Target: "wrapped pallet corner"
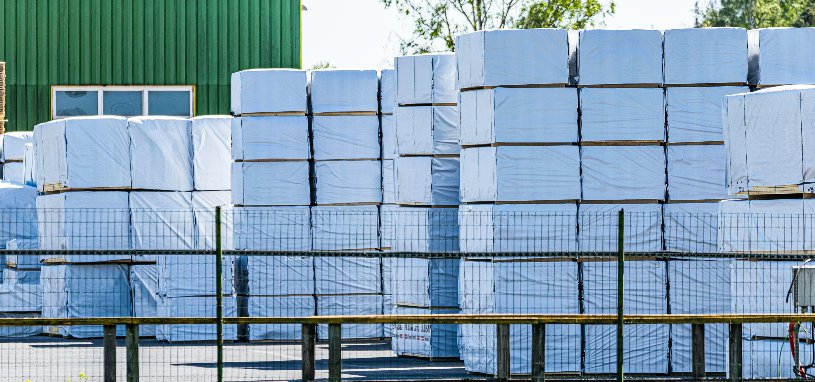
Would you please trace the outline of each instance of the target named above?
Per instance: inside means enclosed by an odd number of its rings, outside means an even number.
[[[320,69],[310,72],[311,79],[310,84],[311,112],[315,114],[334,113],[351,113],[368,112],[374,114],[378,111],[378,78],[375,70],[354,70]]]
[[[358,160],[363,159],[376,160],[380,159],[379,121],[376,115],[365,116],[349,115],[341,116],[314,116],[312,120],[313,148],[314,159],[318,161],[331,160]]]
[[[459,207],[460,240],[459,245],[462,252],[573,252],[578,250],[577,230],[578,208],[576,203],[568,204],[483,204],[463,205]]]
[[[393,114],[396,103],[396,73],[394,69],[385,69],[380,72],[380,112],[383,116]]]
[[[233,118],[231,127],[232,147],[232,159],[238,161],[281,160],[308,160],[310,156],[309,129],[309,122],[307,116],[251,116]]]
[[[632,85],[656,87],[663,83],[663,36],[660,30],[617,30],[587,29],[580,32],[578,52],[578,85],[583,86],[608,85]]]
[[[569,84],[569,44],[567,31],[559,29],[528,29],[526,30],[488,30],[459,35],[456,39],[456,53],[458,72],[458,87],[462,89],[499,86],[550,85]]]
[[[396,95],[397,105],[420,105],[443,104],[455,104],[457,96],[456,75],[456,56],[452,54],[422,54],[424,55],[402,56],[395,58],[396,80],[397,91]]]
[[[457,155],[459,151],[458,108],[454,106],[417,106],[405,107],[399,106],[396,110],[396,149],[399,155]]]
[[[425,206],[454,206],[459,204],[459,157],[398,157],[394,162],[395,197],[397,204]]]
[[[137,189],[172,191],[192,191],[194,187],[193,176],[191,123],[187,119],[171,117],[137,117],[128,119],[128,134],[130,138],[130,147],[132,188]]]
[[[293,113],[304,114],[308,111],[307,90],[307,74],[304,70],[282,69],[252,69],[233,73],[231,77],[231,107],[233,115],[244,115],[264,113]]]
[[[682,201],[709,200],[718,200],[728,198],[725,186],[726,170],[725,171],[726,155],[723,145],[680,145],[678,146],[668,146],[667,151],[668,195],[671,200]]]
[[[233,162],[232,167],[232,202],[237,205],[273,206],[306,205],[310,204],[309,165],[308,161],[280,161],[276,162]]]
[[[581,122],[581,138],[583,142],[628,141],[648,141],[657,143],[665,141],[665,109],[664,90],[657,88],[586,88],[580,90]]]
[[[689,28],[665,30],[664,35],[664,81],[666,85],[701,84],[746,84],[748,72],[748,57],[747,30],[740,28]]]
[[[228,116],[206,116],[191,118],[192,148],[194,183],[194,189],[200,191],[230,190],[231,135],[232,117]]]
[[[810,48],[815,40],[815,28],[765,28],[748,31],[749,57],[749,81],[751,85],[764,86],[795,84],[815,84],[815,50]]]
[[[348,161],[319,161],[315,163],[315,174],[316,178],[314,185],[317,205],[382,204],[381,169],[381,160],[350,160]]]
[[[580,149],[582,176],[582,200],[589,201],[646,200],[653,201],[664,200],[666,191],[665,156],[664,148],[660,146],[585,146]]]
[[[680,143],[720,142],[724,141],[722,122],[724,100],[725,96],[749,92],[749,87],[722,86],[724,87],[674,87],[666,89],[667,140],[669,144]]]

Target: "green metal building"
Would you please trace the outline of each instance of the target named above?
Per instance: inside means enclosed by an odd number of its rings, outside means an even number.
[[[231,73],[244,69],[266,67],[299,68],[301,64],[301,0],[0,0],[0,60],[7,63],[7,131],[31,130],[35,124],[52,119],[54,115],[55,86],[156,85],[184,85],[191,90],[192,114],[225,114],[229,112],[229,85]]]

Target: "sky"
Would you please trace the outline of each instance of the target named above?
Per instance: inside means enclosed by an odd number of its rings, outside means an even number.
[[[301,0],[308,10],[303,12],[302,18],[303,50],[303,68],[307,69],[321,62],[327,62],[338,68],[368,68],[379,69],[392,67],[393,57],[399,55],[399,38],[410,38],[412,29],[410,20],[402,17],[391,9],[386,9],[380,0]],[[614,15],[606,19],[606,27],[615,29],[644,28],[664,29],[692,27],[694,22],[693,9],[696,0],[615,0],[616,10]]]

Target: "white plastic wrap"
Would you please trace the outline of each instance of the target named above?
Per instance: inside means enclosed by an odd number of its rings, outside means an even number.
[[[735,314],[788,314],[793,312],[792,300],[787,303],[786,298],[793,275],[792,267],[801,266],[801,261],[755,261],[733,260],[730,270],[730,284],[731,304],[729,312]],[[743,339],[751,339],[755,336],[766,337],[777,337],[786,338],[788,334],[788,323],[760,323],[758,324],[748,324],[743,326]],[[761,356],[768,357],[767,353]]]
[[[129,196],[130,213],[132,228],[132,248],[139,250],[190,250],[195,249],[196,232],[192,207],[192,192],[131,192]],[[101,224],[108,223],[102,220]]]
[[[793,372],[795,368],[788,343],[787,341],[760,340],[754,340],[744,339],[742,347],[743,366],[742,374],[745,379],[797,379]],[[812,359],[812,347],[808,346],[800,346],[800,351],[799,355],[801,360],[808,360]],[[779,324],[784,326],[785,329],[787,324]]]
[[[396,100],[399,105],[434,104],[455,104],[458,90],[456,83],[456,55],[452,53],[445,54],[427,54],[395,57],[396,81]]]
[[[749,251],[750,245],[751,230],[742,228],[749,226],[750,201],[745,199],[741,200],[733,199],[735,200],[725,200],[718,203],[719,208],[718,213],[719,226],[718,233],[718,250],[721,252],[742,252]]]
[[[378,76],[375,70],[355,70],[321,69],[311,71],[310,91],[311,99],[311,108],[313,113],[367,112],[378,112]]]
[[[463,92],[459,94],[461,145],[484,145],[498,143],[562,143],[578,141],[578,91],[573,88],[496,88]]]
[[[313,241],[313,249],[317,251],[356,250],[375,249],[379,247],[379,212],[377,206],[324,206],[322,207],[312,207],[311,225]]]
[[[749,88],[745,87],[677,87],[666,89],[666,96],[668,139],[668,143],[686,143],[712,141],[724,141],[722,126],[723,107],[725,96],[742,93],[749,92]]]
[[[41,279],[43,294],[43,307],[42,316],[46,318],[116,317],[132,317],[132,304],[130,296],[130,286],[128,282],[128,269],[127,265],[106,264],[104,265],[59,265],[43,266],[41,273]],[[102,326],[61,326],[53,329],[57,334],[80,338],[102,337]],[[124,328],[120,327],[116,335],[124,335]]]
[[[815,41],[815,28],[766,28],[748,31],[749,57],[749,84],[756,85],[815,84],[815,52],[810,48]]]
[[[719,225],[718,218],[718,203],[712,203],[670,203],[663,205],[664,224],[665,251],[678,252],[717,253],[718,229]]]
[[[8,162],[3,164],[2,163],[3,171],[3,180],[9,182],[14,182],[20,184],[25,184],[25,168],[24,163],[20,162]]]
[[[392,114],[396,105],[396,72],[392,69],[385,69],[380,72],[380,91],[379,95],[380,105],[380,114]]]
[[[13,282],[8,282],[0,283],[0,315],[4,312],[39,312],[43,309],[42,292],[39,282],[35,283],[25,283],[19,282],[19,277]],[[5,270],[6,273],[12,270]]]
[[[194,221],[195,232],[194,239],[194,246],[198,249],[215,249],[216,228],[215,221],[215,211],[218,206],[222,207],[221,227],[222,249],[234,249],[233,236],[233,214],[228,206],[231,201],[231,191],[194,191],[191,198]]]
[[[432,259],[410,258],[393,259],[391,266],[393,293],[392,298],[395,305],[426,308],[458,308],[458,293],[459,259]]]
[[[664,141],[666,133],[665,128],[665,107],[664,90],[657,88],[586,88],[580,90],[581,124],[581,138],[583,142],[600,141],[635,141],[639,140],[656,141]]]
[[[194,187],[193,176],[191,126],[190,121],[182,118],[168,117],[136,117],[128,120],[128,132],[130,139],[131,167],[132,187],[136,189],[177,191],[192,191]]]
[[[310,295],[315,293],[315,287],[314,283],[315,277],[314,258],[310,257],[288,256],[247,256],[248,292],[250,296],[275,296]]]
[[[306,206],[293,206],[291,207],[235,207],[232,211],[232,219],[234,226],[234,233],[235,249],[239,250],[300,251],[309,251],[312,247],[312,241],[310,223],[310,208]]]
[[[38,188],[42,191],[45,184],[54,185],[59,184],[65,187],[84,189],[108,187],[125,188],[131,187],[131,139],[128,132],[128,123],[125,118],[108,116],[78,117],[48,122],[36,126],[34,130],[35,160]],[[137,162],[141,168],[150,164]],[[160,156],[150,160],[161,160]]]
[[[718,145],[680,145],[680,146],[667,146],[668,197],[672,200],[683,200],[687,201],[700,200],[723,199],[727,198],[726,177],[726,154],[724,146]]]
[[[40,279],[39,263],[36,268],[31,267],[27,269],[22,269],[11,267],[10,265],[2,272],[3,284],[13,284],[25,286],[36,285],[39,289]],[[10,307],[8,305],[4,305],[0,304],[0,306]],[[33,256],[24,256],[33,258]],[[27,293],[34,293],[32,292],[24,292]]]
[[[0,161],[4,162],[15,161],[23,161],[25,154],[25,145],[33,141],[33,132],[9,132],[4,134],[0,135]]]
[[[747,189],[748,185],[747,162],[747,152],[746,145],[744,105],[745,101],[743,95],[734,95],[726,97],[723,106],[723,131],[727,156],[726,168],[728,193],[732,195]]]
[[[315,174],[316,204],[324,205],[367,203],[382,203],[381,168],[381,160],[362,160],[360,161],[324,161],[315,163]]]
[[[746,83],[748,72],[748,55],[747,30],[740,28],[689,28],[665,30],[664,35],[664,84],[697,84]]]
[[[488,30],[459,35],[456,39],[456,52],[458,71],[458,84],[460,88],[492,86],[550,84],[569,84],[569,51],[567,31],[560,29],[526,29],[524,30]]]
[[[300,112],[304,113],[308,112],[307,89],[307,71],[287,69],[253,69],[233,73],[231,77],[231,104],[232,114],[237,115],[256,113]]]
[[[598,200],[664,200],[666,191],[665,156],[664,148],[660,146],[583,146],[581,150],[582,184],[582,198],[587,201]]]
[[[380,115],[380,122],[382,146],[382,155],[383,159],[393,159],[398,155],[396,134],[395,115]]]
[[[101,250],[105,249],[116,250],[124,250],[131,249],[131,220],[128,193],[115,191],[106,192],[75,192],[37,196],[37,206],[39,241],[40,249]],[[130,260],[132,256],[126,255],[117,256],[107,255],[70,255],[61,260],[72,262],[93,262],[115,260]]]
[[[310,158],[310,151],[308,118],[304,116],[258,116],[254,117],[241,117],[232,119],[232,160],[306,160]]]
[[[370,116],[314,116],[312,121],[314,160],[345,160],[380,159],[379,119],[376,115]]]
[[[577,204],[562,204],[482,205],[463,205],[459,207],[460,250],[464,252],[568,252],[577,250]]]
[[[395,240],[392,244],[393,250],[401,252],[444,252],[459,251],[459,237],[458,212],[457,208],[439,208],[405,207],[394,210],[382,210],[382,228],[383,232],[387,230],[393,234]]]
[[[384,251],[391,251],[396,243],[397,221],[397,217],[400,212],[414,207],[406,207],[384,204],[380,206],[380,242],[381,240],[380,248]],[[387,262],[393,259],[383,258],[383,264],[387,263]],[[387,294],[391,292],[384,292]]]
[[[749,252],[757,252],[762,253],[771,252],[800,251],[815,247],[815,243],[811,243],[806,225],[811,223],[803,216],[812,216],[815,211],[815,205],[807,200],[797,199],[774,199],[776,200],[726,201],[720,202],[719,217],[719,251],[740,253]]]
[[[662,228],[663,218],[662,205],[658,204],[581,204],[579,208],[579,230],[578,239],[580,251],[586,251],[607,252],[616,250],[617,242],[618,213],[622,208],[625,212],[625,235],[624,240],[626,252],[658,252],[662,250]]]
[[[438,155],[447,154],[458,155],[460,148],[459,144],[458,111],[457,106],[412,106],[410,107],[397,107],[395,124],[396,138],[396,151],[401,155]]]
[[[442,324],[416,325],[412,324],[394,324],[388,325],[392,327],[392,335],[391,349],[399,356],[413,356],[433,358],[459,358],[458,339],[458,325]],[[459,310],[441,309],[428,309],[412,307],[400,307],[396,306],[393,312],[395,314],[417,315],[432,314],[458,314]]]
[[[208,116],[206,117],[196,117],[191,119],[194,185],[194,190],[209,190],[213,191],[230,189],[231,145],[231,134],[232,116]]]
[[[629,314],[667,314],[666,270],[664,261],[630,261],[625,264],[624,295],[625,312]],[[626,325],[623,340],[624,349],[632,349],[624,353],[624,368],[631,373],[667,373],[668,365],[669,325]],[[588,262],[583,264],[584,304],[586,314],[615,314],[617,310],[617,271],[615,262]],[[590,325],[585,328],[586,346],[585,369],[587,373],[613,373],[616,367],[616,327],[608,325]]]
[[[379,258],[359,257],[314,257],[315,291],[317,295],[373,294],[382,293],[381,276],[381,262]]]
[[[216,313],[216,297],[162,297],[159,302],[158,311],[159,317],[214,317]],[[188,341],[213,341],[217,339],[217,325],[159,325],[157,329],[156,338],[162,341],[179,342]],[[235,296],[223,296],[223,317],[237,317],[237,302]],[[223,340],[237,340],[237,325],[223,325]]]
[[[489,313],[529,314],[564,313],[578,314],[579,310],[578,287],[578,269],[576,264],[571,262],[531,261],[476,261],[464,260],[461,267],[460,286],[463,313]],[[461,352],[467,371],[492,374],[496,372],[495,325],[461,325]],[[549,325],[546,334],[557,336],[558,341],[547,341],[545,372],[576,372],[580,370],[581,337],[579,326]],[[531,345],[529,341],[532,327],[524,325],[513,328],[510,334],[510,372],[515,373],[531,373]]]
[[[134,317],[157,317],[159,296],[158,290],[159,282],[159,274],[158,267],[154,264],[145,264],[143,265],[133,265],[129,266],[130,278],[129,277],[133,308],[132,309]],[[139,330],[139,336],[156,336],[156,325],[140,325]]]
[[[458,157],[428,157],[399,157],[394,160],[395,198],[398,204],[433,206],[450,206],[459,204],[460,162]]]
[[[35,188],[5,181],[0,181],[0,243],[5,245],[10,241],[15,240],[21,244],[33,244],[34,248],[29,248],[29,245],[23,245],[18,249],[37,249],[37,245],[38,229],[36,204],[37,193]]]
[[[394,160],[382,160],[382,181],[383,203],[388,204],[396,204],[396,190],[394,166]]]
[[[578,51],[579,85],[609,85],[638,84],[661,85],[663,80],[663,36],[661,31],[655,30],[616,30],[589,29],[581,31]]]
[[[283,161],[281,162],[236,162],[232,164],[232,203],[238,205],[268,206],[303,205],[310,205],[310,198],[309,161]]]
[[[34,160],[34,148],[33,143],[29,143],[25,145],[25,156],[23,162],[24,173],[23,176],[23,183],[32,187],[36,187],[36,166]]]
[[[502,146],[491,147],[466,148],[461,151],[461,181],[460,198],[461,202],[489,202],[580,200],[580,155],[579,148],[575,146]]]
[[[216,281],[215,258],[211,255],[167,255],[158,257],[156,268],[158,281],[156,291],[160,296],[173,298],[182,297],[214,296],[216,292],[215,279]],[[224,256],[222,260],[222,294],[229,295],[235,293],[234,267],[233,261],[235,256]]]
[[[382,313],[382,295],[355,295],[351,296],[317,296],[317,316],[366,315],[377,315]],[[342,326],[342,339],[383,338],[383,324],[348,324]],[[317,336],[318,340],[328,340],[328,325],[322,324],[318,325]]]
[[[295,317],[312,316],[316,314],[316,302],[314,296],[296,296],[270,297],[248,296],[248,309],[250,317]],[[260,340],[300,340],[302,335],[302,325],[296,324],[253,324],[249,326],[249,339],[253,341]]]
[[[730,313],[731,306],[730,285],[731,260],[698,259],[690,260],[675,259],[668,263],[668,279],[670,283],[670,301],[672,314],[723,314]],[[727,326],[723,324],[705,326],[705,353],[706,369],[712,372],[725,372],[727,368],[726,358],[728,342]],[[671,361],[673,371],[689,373],[692,367],[691,325],[673,325],[671,330],[672,344]]]

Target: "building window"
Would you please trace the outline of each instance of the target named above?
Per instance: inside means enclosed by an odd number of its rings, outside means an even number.
[[[194,116],[194,86],[52,86],[52,118],[57,119],[78,116],[111,115],[128,117],[137,116],[167,116],[190,117]]]

